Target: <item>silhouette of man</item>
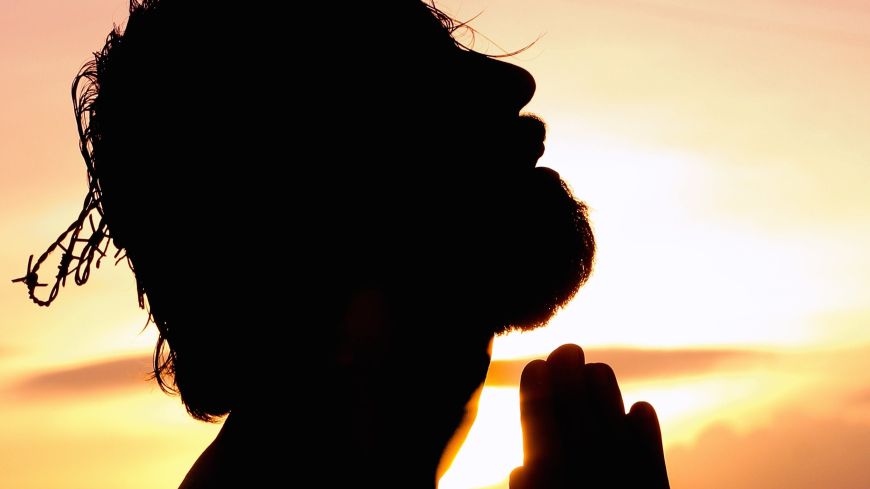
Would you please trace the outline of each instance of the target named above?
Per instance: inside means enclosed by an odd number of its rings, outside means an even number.
[[[180,485],[184,488],[314,485],[320,487],[434,487],[444,452],[486,375],[492,337],[501,332],[539,327],[574,295],[590,274],[595,246],[584,205],[575,200],[556,172],[535,165],[544,148],[545,126],[537,117],[519,114],[535,92],[535,81],[526,70],[462,47],[451,35],[459,25],[430,4],[414,0],[297,6],[225,4],[192,0],[132,0],[126,29],[111,32],[105,47],[74,81],[73,92],[90,189],[81,215],[22,277],[35,301],[47,306],[69,275],[84,284],[92,264],[107,256],[110,239],[135,272],[140,301],[161,333],[155,353],[155,377],[164,389],[177,392],[191,416],[210,422],[227,416],[223,428]],[[626,416],[614,374],[606,365],[584,365],[582,349],[568,344],[525,370],[521,385],[526,461],[512,476],[513,487],[668,487],[655,412],[641,403]],[[47,298],[39,297],[39,267],[55,250],[62,250],[59,269]]]

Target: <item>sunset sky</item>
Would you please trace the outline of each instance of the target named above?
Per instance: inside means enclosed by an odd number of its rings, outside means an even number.
[[[539,89],[528,109],[549,122],[548,150],[540,163],[558,170],[590,208],[600,248],[596,271],[578,297],[543,330],[498,339],[477,422],[441,485],[443,489],[505,488],[508,472],[522,461],[517,384],[522,365],[569,341],[583,345],[590,360],[612,363],[628,403],[647,399],[659,410],[673,489],[870,488],[870,127],[870,4],[856,0],[607,0],[444,0],[438,5],[461,20],[476,16],[474,48],[494,54],[536,43],[511,61],[533,72]],[[126,0],[0,0],[0,237],[0,475],[0,487],[98,489],[176,487],[194,460],[220,428],[188,419],[177,398],[164,396],[146,377],[155,335],[138,306],[131,273],[124,267],[102,266],[84,288],[68,287],[49,310],[29,303],[24,287],[8,281],[25,274],[27,255],[41,252],[76,215],[87,187],[68,93],[72,76],[102,43],[112,24],[126,21]]]

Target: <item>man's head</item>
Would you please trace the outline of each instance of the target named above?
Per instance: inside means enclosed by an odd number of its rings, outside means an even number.
[[[519,112],[535,93],[534,79],[523,69],[463,48],[452,39],[452,21],[431,6],[415,0],[307,7],[284,13],[242,6],[229,9],[207,1],[149,0],[133,4],[125,33],[115,32],[77,83],[84,152],[91,171],[94,209],[102,213],[114,243],[125,250],[161,335],[157,361],[159,378],[178,389],[190,413],[207,420],[251,404],[268,405],[274,395],[264,394],[295,372],[285,358],[316,362],[318,375],[346,388],[335,396],[357,406],[361,438],[374,429],[386,434],[382,444],[410,443],[394,425],[412,421],[402,409],[385,415],[383,407],[405,402],[426,419],[431,432],[415,436],[439,452],[462,415],[462,406],[486,374],[488,344],[494,333],[540,326],[572,296],[590,273],[595,246],[583,205],[574,200],[555,172],[534,165],[543,150],[544,124]]]

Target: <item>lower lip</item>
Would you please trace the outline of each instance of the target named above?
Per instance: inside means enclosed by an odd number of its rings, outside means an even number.
[[[552,169],[547,167],[535,167],[535,171],[542,175],[546,175],[547,177],[557,181],[561,183],[561,178],[559,173]]]

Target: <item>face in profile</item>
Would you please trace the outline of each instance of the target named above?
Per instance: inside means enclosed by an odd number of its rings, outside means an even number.
[[[524,69],[461,47],[452,38],[449,20],[424,2],[405,1],[295,11],[289,18],[329,19],[329,24],[294,22],[292,31],[264,26],[261,12],[243,7],[198,9],[197,2],[162,0],[134,8],[124,34],[113,36],[87,75],[93,82],[80,110],[99,202],[115,244],[124,247],[161,338],[157,351],[158,375],[177,389],[191,414],[205,420],[231,413],[280,410],[274,393],[286,389],[289,377],[325,387],[317,392],[346,412],[328,426],[351,447],[369,446],[367,453],[411,457],[430,467],[464,415],[464,404],[483,380],[489,363],[488,346],[494,333],[540,326],[579,289],[590,273],[595,246],[585,210],[554,171],[535,166],[544,149],[545,124],[522,111],[535,92],[535,80]]]
[[[560,306],[569,300],[589,275],[595,246],[585,210],[554,171],[535,166],[544,149],[546,127],[540,119],[521,112],[535,92],[535,81],[529,73],[514,65],[457,47],[439,24],[430,30],[409,28],[427,56],[392,67],[393,73],[366,94],[379,93],[379,116],[359,123],[365,139],[383,144],[374,150],[378,169],[364,168],[362,194],[353,200],[357,206],[373,206],[366,214],[371,216],[353,237],[369,239],[372,231],[387,238],[366,251],[368,259],[383,265],[374,275],[381,274],[385,302],[393,320],[384,340],[367,346],[353,364],[366,393],[360,405],[416,405],[410,412],[390,410],[362,435],[369,440],[389,430],[388,426],[418,426],[422,416],[431,431],[422,436],[420,430],[398,431],[381,449],[431,443],[438,452],[464,415],[465,402],[483,380],[490,360],[486,349],[493,334],[513,329],[530,329],[544,324]]]
[[[422,198],[429,200],[418,208],[421,216],[432,216],[417,223],[399,220],[400,225],[413,229],[417,224],[429,228],[425,241],[433,244],[429,258],[432,268],[419,275],[455,290],[459,308],[482,323],[491,322],[495,333],[511,329],[530,329],[544,324],[560,306],[569,300],[589,275],[595,247],[584,204],[576,200],[555,170],[535,166],[543,152],[547,127],[540,118],[521,112],[536,90],[533,76],[518,66],[451,45],[444,48],[443,65],[438,68],[439,103],[431,113],[409,125],[431,139],[422,142],[413,135],[401,136],[421,148],[443,147],[430,162],[425,156],[406,162],[410,165],[424,164],[443,169],[443,173],[431,178],[430,183],[414,186],[419,192],[403,199],[416,205]],[[444,107],[456,108],[444,113]]]

